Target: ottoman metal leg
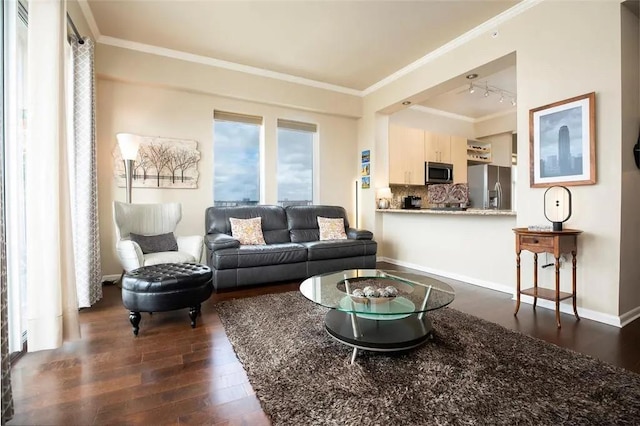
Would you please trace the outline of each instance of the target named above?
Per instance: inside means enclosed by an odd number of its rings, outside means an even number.
[[[134,335],[138,336],[139,326],[138,328],[141,318],[140,312],[130,311],[129,319],[133,327],[133,331]]]
[[[199,314],[200,314],[201,307],[200,303],[195,306],[190,308],[189,312],[189,316],[191,320],[191,327],[194,328],[196,327],[196,320]]]

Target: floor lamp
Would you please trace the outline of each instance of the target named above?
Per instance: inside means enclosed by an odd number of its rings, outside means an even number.
[[[119,133],[116,135],[125,168],[126,192],[126,202],[131,204],[132,182],[133,166],[137,155],[140,143],[140,138],[139,136],[127,133]]]
[[[137,135],[126,133],[118,133],[116,136],[122,159],[124,163],[125,169],[126,193],[126,202],[131,204],[132,182],[132,178],[134,162],[137,156],[141,138]],[[118,280],[113,283],[120,287],[121,287],[122,280],[125,273],[124,269]]]

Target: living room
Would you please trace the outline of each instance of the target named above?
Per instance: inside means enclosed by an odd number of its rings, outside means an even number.
[[[624,4],[617,2],[521,2],[505,15],[428,55],[392,77],[358,88],[327,84],[310,84],[308,80],[285,78],[275,71],[259,73],[252,68],[232,67],[204,56],[179,51],[149,39],[146,43],[111,36],[116,21],[105,18],[114,11],[99,2],[67,2],[68,11],[79,32],[96,40],[98,197],[102,273],[108,280],[119,276],[122,270],[115,251],[116,239],[112,202],[125,200],[125,190],[114,182],[114,152],[117,148],[116,133],[124,132],[197,141],[200,154],[198,186],[194,189],[133,188],[133,203],[180,202],[183,217],[175,233],[188,235],[203,234],[204,210],[213,205],[213,111],[223,111],[263,117],[261,204],[274,204],[278,201],[276,175],[277,119],[317,124],[319,141],[316,161],[314,203],[345,207],[351,223],[372,231],[379,245],[378,258],[391,268],[404,267],[486,287],[512,289],[499,300],[512,311],[515,270],[514,236],[510,229],[497,235],[478,229],[485,219],[467,220],[456,236],[454,219],[446,218],[447,226],[426,226],[418,217],[396,219],[376,211],[376,188],[388,186],[388,116],[404,107],[401,102],[425,100],[433,88],[514,52],[517,57],[518,101],[516,113],[519,154],[517,187],[518,205],[513,228],[548,222],[543,211],[543,189],[529,186],[529,109],[590,92],[596,92],[597,184],[570,187],[573,198],[573,213],[566,226],[584,231],[579,240],[578,311],[601,327],[629,329],[640,317],[640,265],[637,261],[640,251],[637,189],[640,177],[631,153],[638,136],[639,104],[638,16]],[[359,184],[361,152],[371,152],[371,186],[363,190]],[[453,241],[457,243],[447,251],[437,250],[426,241]],[[533,274],[533,262],[523,256],[522,273],[526,278]],[[562,267],[562,288],[570,287],[569,265]],[[552,284],[552,270],[541,270],[541,282]],[[282,289],[296,290],[299,283],[283,285]],[[551,319],[547,333],[557,333]],[[220,333],[219,324],[206,323]],[[478,265],[494,265],[478,271]],[[88,20],[87,9],[96,16]],[[547,313],[537,312],[541,321]]]
[[[616,101],[605,96],[615,81],[620,81],[621,59],[599,59],[619,66],[593,67],[593,46],[606,40],[600,31],[593,32],[584,16],[580,21],[592,42],[586,43],[583,37],[562,38],[563,45],[548,31],[554,42],[542,43],[539,34],[527,31],[527,25],[536,25],[537,13],[544,14],[543,8],[552,6],[543,3],[501,24],[499,37],[477,37],[450,53],[429,62],[422,68],[361,98],[351,95],[259,77],[111,45],[99,45],[96,54],[98,112],[98,148],[100,208],[103,274],[118,274],[118,264],[113,247],[115,235],[111,219],[112,200],[125,199],[111,177],[116,133],[123,131],[197,140],[202,154],[201,171],[212,168],[212,117],[214,109],[264,117],[264,203],[276,203],[275,166],[275,125],[278,118],[317,123],[322,135],[318,158],[318,196],[321,203],[344,206],[356,223],[355,189],[353,184],[358,178],[359,152],[371,149],[372,188],[386,186],[387,148],[386,133],[388,113],[401,107],[401,101],[421,98],[430,88],[515,51],[517,55],[518,90],[517,129],[528,129],[528,110],[534,107],[591,91],[602,92],[597,101],[598,122],[596,140],[600,135],[621,134],[621,146],[597,150],[597,184],[571,187],[574,202],[571,228],[592,230],[582,242],[598,249],[581,250],[581,307],[618,324],[639,315],[640,296],[635,289],[635,278],[640,274],[635,257],[640,243],[625,239],[627,226],[635,230],[633,181],[639,178],[630,153],[637,137],[619,118],[607,119],[607,114],[621,108]],[[358,225],[370,230],[390,247],[401,245],[408,254],[393,260],[408,262],[414,267],[427,268],[451,263],[451,255],[431,250],[420,260],[408,257],[417,243],[405,240],[409,234],[417,239],[439,241],[452,237],[437,227],[424,234],[397,229],[375,213],[375,190],[360,190]],[[183,204],[183,219],[178,230],[188,235],[200,233],[203,210],[211,204],[212,180],[203,178],[196,189],[181,194],[173,190],[135,189],[135,202],[160,202],[170,196]],[[528,168],[519,166],[517,226],[545,223],[541,190],[528,185]],[[493,264],[495,251],[503,257],[505,245],[511,244],[512,235],[487,237],[477,236],[490,244],[482,249],[472,245],[457,246],[459,258],[475,258],[474,264]],[[439,271],[511,288],[516,265],[511,258],[503,262],[508,271],[501,274],[494,268],[487,271],[452,270],[450,266]],[[573,8],[567,4],[567,11],[557,4],[558,27],[564,28],[563,12],[571,14]],[[519,153],[529,152],[529,142],[525,132],[520,132]],[[555,69],[561,66],[564,74],[580,75],[581,79],[560,80]],[[613,281],[621,283],[602,294],[601,283]],[[620,203],[600,203],[620,192]],[[531,262],[523,262],[523,274],[531,276]],[[554,62],[554,69],[546,69],[539,64]],[[556,54],[549,50],[548,44],[558,45]],[[296,110],[277,105],[299,105]],[[545,28],[550,28],[549,18],[545,18]],[[582,6],[579,13],[586,15],[588,11]],[[381,255],[387,257],[383,244]],[[587,45],[584,52],[577,48]]]

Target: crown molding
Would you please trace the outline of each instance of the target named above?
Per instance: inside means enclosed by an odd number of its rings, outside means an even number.
[[[443,117],[464,121],[469,122],[474,124],[514,113],[515,108],[507,110],[477,118],[467,116],[453,113],[437,109],[420,105],[415,105],[408,107],[410,109]]]
[[[83,14],[91,32],[94,40],[98,40],[101,36],[99,29],[94,16],[88,3],[88,0],[77,0],[78,4]]]
[[[490,31],[494,31],[497,26],[509,20],[545,0],[523,0],[514,6],[499,14],[460,36],[445,44],[419,59],[363,90],[361,95],[366,96],[393,82],[445,54],[478,37]]]
[[[268,70],[213,58],[147,44],[122,39],[108,36],[100,36],[97,42],[103,44],[127,49],[171,58],[229,70],[237,71],[245,73],[313,87],[354,96],[361,96],[361,91],[345,87]]]
[[[181,60],[255,75],[332,91],[355,96],[364,97],[397,80],[407,74],[489,31],[545,0],[523,0],[514,6],[433,51],[419,59],[363,90],[359,90],[264,69],[189,53],[102,35],[96,22],[87,0],[78,0],[79,5],[85,17],[96,42],[103,44]]]

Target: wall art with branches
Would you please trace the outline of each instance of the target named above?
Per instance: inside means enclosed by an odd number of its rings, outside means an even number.
[[[161,188],[197,188],[199,174],[198,169],[198,163],[200,159],[200,153],[197,149],[197,141],[157,137],[141,136],[142,140],[133,167],[133,174],[132,187]],[[125,187],[125,174],[124,163],[117,143],[113,151],[114,163],[114,177],[119,187]]]

